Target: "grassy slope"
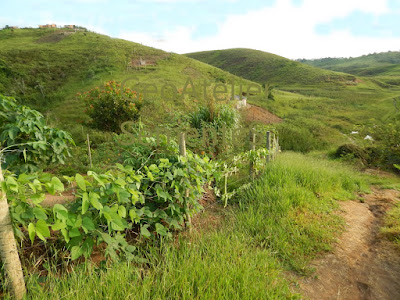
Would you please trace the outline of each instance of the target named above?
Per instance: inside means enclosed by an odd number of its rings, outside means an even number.
[[[184,110],[187,108],[183,103],[165,104],[159,96],[161,87],[167,83],[173,83],[178,89],[183,87],[188,77],[192,78],[194,84],[198,86],[206,80],[210,82],[228,82],[232,79],[237,83],[242,82],[245,86],[251,82],[232,75],[219,69],[183,56],[144,46],[139,44],[94,33],[81,31],[77,32],[61,29],[20,29],[15,31],[7,30],[0,30],[0,93],[17,97],[21,102],[35,107],[48,115],[56,124],[75,133],[82,130],[80,122],[86,118],[83,104],[75,97],[76,93],[98,86],[109,80],[116,80],[121,82],[126,79],[136,77],[139,82],[149,84],[156,84],[159,93],[148,102],[151,109],[146,109],[154,115],[163,118],[166,110],[180,109]],[[147,61],[153,60],[155,65],[139,69],[126,67],[132,59],[137,61],[141,58]],[[126,84],[132,87],[137,79]]]
[[[391,86],[373,78],[359,77],[329,71],[313,67],[278,56],[260,51],[245,49],[231,49],[225,50],[210,51],[187,54],[187,56],[195,58],[257,82],[277,85],[279,89],[274,91],[275,101],[254,97],[249,102],[264,107],[287,121],[278,126],[282,137],[282,148],[304,151],[330,148],[350,141],[349,133],[363,126],[367,127],[386,122],[394,117],[393,97],[397,96],[400,91],[400,86]]]
[[[285,86],[295,84],[343,84],[350,81],[351,82],[356,80],[356,77],[348,74],[343,74],[334,72],[326,71],[293,61],[280,56],[265,52],[256,50],[237,48],[239,49],[218,50],[192,53],[186,54],[187,56],[204,62],[230,72],[234,74],[242,77],[262,84],[266,83],[281,86]]]
[[[312,66],[335,71],[344,72],[360,76],[376,77],[380,80],[391,85],[400,85],[400,52],[385,52],[381,53],[376,53],[353,58],[328,58],[309,60],[298,60],[304,63]]]

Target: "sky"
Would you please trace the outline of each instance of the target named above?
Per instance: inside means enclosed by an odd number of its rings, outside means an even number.
[[[31,1],[27,0],[0,0],[0,29],[5,26],[36,27],[40,24],[54,23],[58,25],[70,24],[84,26],[90,30],[117,38],[121,38],[179,54],[199,51],[234,48],[250,48],[273,53],[290,59],[334,57],[354,57],[376,52],[400,51],[400,0],[215,0],[54,0],[50,1],[42,0]]]

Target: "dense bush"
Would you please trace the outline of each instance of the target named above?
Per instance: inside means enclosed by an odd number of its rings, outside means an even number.
[[[67,206],[56,204],[51,210],[41,206],[45,192],[52,194],[63,191],[64,187],[59,179],[49,174],[15,175],[7,173],[2,187],[11,203],[11,211],[16,231],[21,239],[24,231],[19,230],[20,225],[25,227],[32,242],[37,237],[45,241],[51,235],[59,241],[58,245],[65,246],[71,251],[71,258],[75,259],[83,255],[87,256],[91,254],[94,245],[103,242],[107,245],[106,254],[116,259],[118,252],[132,258],[136,248],[127,243],[126,235],[150,238],[155,235],[162,236],[171,236],[171,231],[180,229],[187,215],[198,211],[202,208],[198,200],[202,197],[203,187],[213,178],[215,164],[210,161],[188,151],[186,157],[179,156],[176,144],[170,147],[169,158],[162,158],[161,152],[152,158],[151,154],[145,161],[131,161],[140,168],[119,164],[113,169],[101,174],[89,170],[86,177],[78,174],[72,177],[64,177],[75,189],[76,201]],[[143,150],[154,148],[154,142],[144,139]]]
[[[121,85],[114,81],[109,81],[102,88],[96,87],[88,92],[78,93],[78,97],[84,101],[86,106],[86,113],[92,118],[90,124],[95,128],[105,131],[121,132],[120,125],[125,122],[138,119],[140,110],[142,105],[142,99],[140,95],[126,87],[121,87]]]
[[[201,106],[189,115],[189,123],[191,127],[197,130],[196,141],[192,139],[192,144],[195,148],[200,149],[212,156],[217,156],[222,153],[227,154],[228,149],[226,146],[232,143],[232,137],[233,131],[238,129],[240,126],[240,114],[233,106],[223,103],[218,105],[214,105],[214,102],[209,102],[207,106]],[[233,145],[229,145],[231,150]]]
[[[240,114],[235,108],[230,105],[226,104],[222,104],[215,106],[212,104],[205,106],[200,106],[197,110],[190,114],[189,120],[191,127],[195,128],[200,130],[203,126],[211,126],[217,129],[224,127],[230,129],[234,129],[238,127],[240,122]]]
[[[336,152],[336,156],[342,157],[343,156],[352,157],[360,160],[364,165],[387,168],[397,170],[392,166],[395,164],[400,164],[400,122],[395,121],[384,124],[366,128],[361,128],[360,131],[359,138],[354,140],[354,144],[350,145],[346,144],[339,147]],[[373,140],[366,140],[361,138],[368,135],[371,136]]]
[[[354,144],[346,144],[339,146],[335,153],[335,157],[338,158],[344,158],[342,157],[360,159],[363,164],[367,164],[370,160],[370,156],[366,150]]]
[[[64,163],[66,157],[70,156],[69,146],[74,144],[73,140],[67,132],[46,126],[45,120],[42,114],[25,106],[17,104],[16,99],[0,95],[0,142],[4,152],[5,161],[2,167],[10,169],[16,172],[28,172],[36,170],[41,163]]]

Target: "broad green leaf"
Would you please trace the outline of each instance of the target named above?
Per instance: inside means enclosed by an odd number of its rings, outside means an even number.
[[[50,237],[50,231],[47,223],[43,220],[38,220],[35,227],[36,227],[36,231],[37,235],[41,240],[45,241],[46,239],[46,237]]]
[[[10,176],[8,176],[6,180],[7,188],[12,191],[18,193],[18,184],[14,177]]]
[[[90,192],[89,195],[89,200],[90,202],[93,206],[94,207],[99,210],[102,210],[103,206],[99,201],[100,196],[96,193],[94,192]]]
[[[61,228],[61,232],[66,242],[69,243],[70,240],[67,229],[63,228],[62,230]]]
[[[159,235],[164,236],[168,235],[167,234],[167,231],[165,227],[161,224],[160,223],[156,223],[155,226],[156,231]]]
[[[137,215],[136,210],[134,207],[133,210],[132,208],[129,212],[129,215],[131,219],[132,222],[137,223],[140,221],[140,216]]]
[[[147,173],[148,178],[152,181],[154,181],[154,177],[152,173],[149,171]]]
[[[64,186],[62,182],[61,182],[59,178],[55,177],[52,177],[51,182],[53,185],[55,189],[56,190],[61,192],[64,191]]]
[[[81,190],[86,191],[86,185],[85,180],[82,175],[78,174],[76,174],[75,178],[76,182],[80,189],[83,189]]]
[[[82,247],[78,246],[75,246],[71,248],[71,259],[73,260],[77,259],[82,256],[83,252],[83,251]]]
[[[132,189],[133,190],[128,191],[132,194],[131,195],[132,204],[137,204],[135,203],[139,200],[139,196],[138,192]]]
[[[125,218],[126,216],[126,208],[124,206],[120,205],[118,209],[118,213],[120,217]]]
[[[181,229],[182,227],[183,226],[179,225],[178,221],[175,219],[172,220],[168,223],[175,228],[177,229]]]
[[[88,194],[86,191],[84,194],[83,192],[82,199],[82,214],[85,214],[87,211],[89,207],[90,202],[89,201]]]
[[[88,217],[84,217],[82,221],[82,227],[87,230],[90,231],[91,231],[95,230],[95,226],[92,220]]]
[[[156,192],[159,197],[165,200],[167,200],[169,198],[169,194],[165,192],[165,191],[160,188],[157,188]]]
[[[58,220],[57,222],[52,225],[52,230],[56,231],[59,230],[66,228],[67,225],[63,222]]]
[[[31,201],[35,204],[40,204],[44,199],[45,201],[45,194],[43,193],[39,193],[41,194],[37,194],[30,196]]]
[[[117,231],[121,231],[127,228],[124,223],[123,221],[124,221],[123,219],[119,219],[113,218],[113,221],[111,223],[112,229]]]
[[[81,236],[81,233],[78,228],[71,228],[73,229],[69,230],[69,237],[71,238]]]
[[[148,229],[147,230],[148,225],[145,225],[141,227],[141,235],[147,238],[150,238],[151,236],[151,234]]]
[[[119,178],[115,181],[115,185],[116,184],[120,186],[125,186],[126,184],[125,180],[121,179],[123,178]]]
[[[35,225],[32,223],[31,222],[28,226],[28,230],[29,236],[30,239],[32,244],[34,243],[35,235],[36,237],[36,232]]]
[[[33,212],[36,218],[39,219],[46,220],[48,218],[46,214],[44,209],[38,207],[34,207],[36,208],[33,208]]]

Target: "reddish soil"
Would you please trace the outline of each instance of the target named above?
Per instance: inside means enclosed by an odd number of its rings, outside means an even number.
[[[313,262],[312,265],[316,270],[314,278],[301,278],[299,282],[300,292],[308,299],[400,299],[400,250],[380,233],[379,229],[382,224],[382,219],[388,209],[393,206],[394,202],[399,201],[400,192],[393,190],[380,190],[374,189],[372,194],[359,195],[363,201],[349,201],[340,203],[341,209],[340,214],[344,217],[346,224],[346,230],[340,238],[333,252]]]
[[[65,191],[59,195],[55,195],[47,194],[45,196],[45,200],[42,201],[41,204],[44,207],[52,207],[56,204],[65,204],[74,201],[75,199],[74,193],[75,191],[74,189],[70,189]]]
[[[253,122],[259,122],[265,124],[277,123],[282,122],[282,119],[275,115],[271,113],[267,110],[257,106],[249,104],[247,104],[246,107],[241,109],[246,121]]]

